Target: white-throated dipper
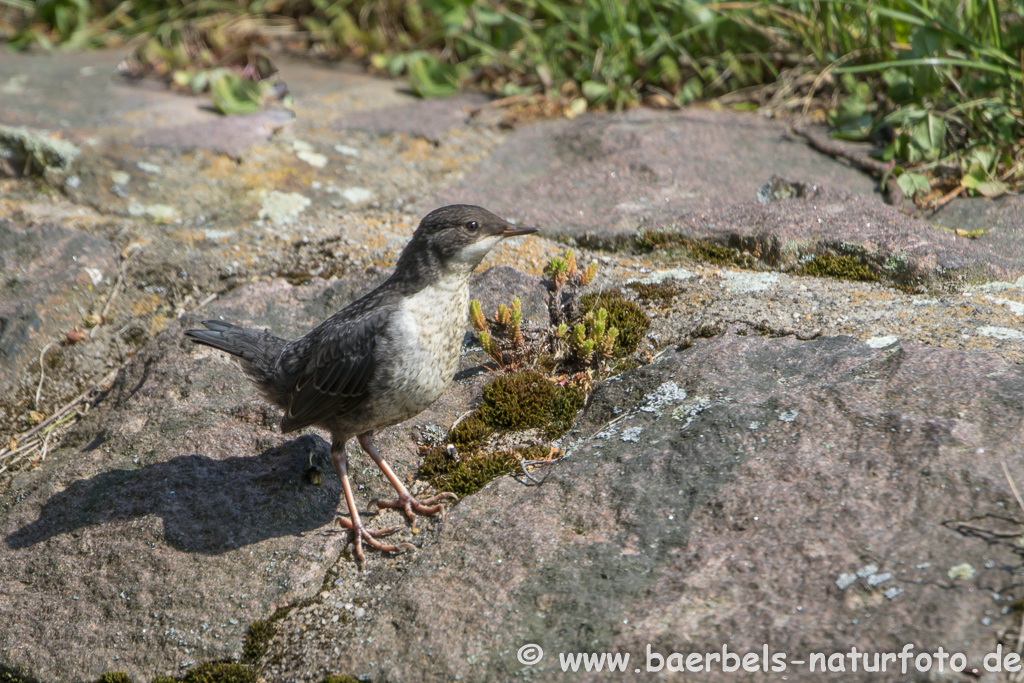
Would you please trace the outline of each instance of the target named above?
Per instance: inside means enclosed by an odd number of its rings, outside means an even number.
[[[193,329],[184,332],[191,340],[238,356],[243,370],[269,400],[286,411],[280,425],[283,434],[310,426],[322,427],[332,433],[331,457],[342,485],[350,517],[336,520],[352,532],[356,561],[363,566],[362,540],[381,551],[396,552],[411,544],[387,545],[376,539],[399,529],[367,530],[360,519],[347,473],[346,443],[354,436],[399,494],[395,501],[372,500],[369,504],[400,509],[414,522],[416,513],[429,516],[443,511],[443,500],[456,496],[445,492],[424,501],[415,500],[371,442],[374,431],[406,421],[432,405],[441,395],[457,369],[468,316],[470,275],[489,250],[505,238],[537,232],[536,228],[515,226],[482,208],[468,205],[453,205],[434,210],[423,219],[399,257],[393,274],[377,288],[339,311],[301,338],[290,342],[264,331],[251,330],[221,321],[204,321],[205,330]]]

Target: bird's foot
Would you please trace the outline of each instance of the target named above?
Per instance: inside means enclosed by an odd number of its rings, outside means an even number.
[[[375,505],[381,508],[401,509],[412,523],[414,533],[417,531],[415,527],[417,513],[422,516],[431,516],[440,512],[443,520],[445,508],[442,502],[446,499],[458,500],[458,496],[454,493],[444,492],[430,498],[421,501],[413,497],[406,491],[400,491],[398,499],[392,500],[372,499],[367,507]]]
[[[367,530],[360,519],[355,522],[348,518],[339,516],[335,518],[335,523],[347,529],[350,533],[349,543],[354,545],[353,554],[361,570],[366,562],[362,549],[363,540],[372,547],[382,552],[397,553],[409,550],[415,550],[415,545],[405,542],[394,545],[384,544],[377,540],[378,537],[386,536],[399,531],[402,527],[396,526],[378,530]]]

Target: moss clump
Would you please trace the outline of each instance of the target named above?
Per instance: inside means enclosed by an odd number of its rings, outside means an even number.
[[[431,450],[425,455],[420,470],[420,476],[426,478],[439,490],[452,492],[462,498],[478,491],[495,478],[513,471],[518,465],[518,460],[512,455],[506,452],[493,454],[485,453],[469,454],[457,460],[449,455],[445,448],[440,447]]]
[[[668,306],[681,291],[676,287],[660,282],[646,283],[636,282],[632,282],[627,284],[629,288],[636,292],[639,298],[646,303],[657,303]]]
[[[642,251],[650,251],[658,249],[667,249],[678,248],[688,246],[687,241],[678,234],[668,232],[664,230],[647,229],[638,234],[636,240],[636,248]]]
[[[479,409],[480,418],[485,424],[498,429],[524,429],[544,426],[551,417],[553,404],[559,389],[538,372],[530,370],[513,374],[499,376],[483,387],[483,404]]]
[[[270,639],[275,635],[275,628],[269,621],[263,620],[259,620],[252,623],[248,628],[243,647],[243,659],[248,662],[254,662],[259,660],[266,654]]]
[[[556,438],[570,429],[575,421],[577,412],[584,407],[585,397],[576,387],[566,386],[560,390],[553,403],[551,420],[544,428],[544,436],[550,439]]]
[[[257,679],[257,672],[253,667],[233,662],[206,662],[189,671],[186,676],[182,679],[182,683],[255,683]]]
[[[607,325],[613,327],[619,329],[618,350],[615,355],[622,356],[635,351],[640,342],[644,337],[650,325],[650,321],[639,305],[631,301],[626,300],[618,290],[606,290],[596,294],[592,293],[585,295],[581,298],[581,310],[587,312],[603,308],[608,312]]]
[[[448,438],[449,442],[454,445],[460,453],[470,453],[479,449],[493,432],[493,429],[482,420],[478,412],[475,412],[454,427],[451,431]]]
[[[803,276],[826,277],[849,280],[862,281],[874,281],[878,279],[869,267],[855,257],[847,255],[819,254],[809,261],[800,265],[795,272]]]
[[[96,683],[134,683],[132,678],[125,673],[120,671],[104,672],[97,680]]]
[[[627,358],[618,362],[611,371],[611,375],[618,375],[625,372],[633,370],[639,367],[643,364],[638,360],[634,358]]]
[[[724,245],[706,242],[696,242],[688,245],[690,256],[695,260],[717,265],[744,264],[745,260],[742,257],[735,249]]]
[[[359,679],[355,677],[346,675],[335,675],[331,674],[326,676],[322,679],[321,683],[359,683]]]
[[[732,265],[751,266],[757,261],[756,257],[729,246],[713,242],[691,240],[677,233],[649,229],[642,232],[636,237],[636,248],[641,251],[686,249],[690,257],[697,261],[720,265]]]
[[[35,678],[21,672],[19,670],[10,668],[0,663],[0,683],[39,683],[38,679]]]
[[[495,378],[483,388],[484,403],[450,432],[449,441],[458,450],[458,456],[452,456],[445,447],[432,448],[424,454],[419,476],[429,481],[439,490],[452,492],[462,497],[473,494],[495,478],[513,471],[519,466],[520,459],[542,459],[551,449],[547,446],[538,446],[516,452],[485,453],[481,451],[490,436],[497,430],[541,429],[546,438],[555,438],[570,429],[586,398],[575,387],[561,387],[551,382],[538,372],[531,370]]]
[[[551,382],[538,372],[531,370],[513,374],[499,376],[486,385],[482,391],[484,402],[477,411],[483,424],[496,429],[511,430],[542,428],[547,438],[554,438],[569,428],[577,410],[582,406],[583,398],[579,391],[571,387],[562,388]]]

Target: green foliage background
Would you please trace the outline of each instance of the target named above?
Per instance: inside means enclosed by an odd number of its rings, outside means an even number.
[[[392,74],[406,76],[414,90],[424,97],[443,96],[469,85],[503,96],[536,93],[565,102],[568,110],[628,107],[656,94],[681,105],[728,95],[733,107],[771,106],[804,112],[825,110],[837,136],[880,141],[905,193],[923,193],[937,185],[959,183],[972,193],[993,196],[1024,185],[1024,0],[884,0],[880,2],[838,2],[798,0],[711,2],[692,0],[271,0],[0,0],[0,33],[12,49],[103,46],[135,42],[144,65],[162,75],[250,63],[255,54],[280,50],[326,57],[356,57]]]

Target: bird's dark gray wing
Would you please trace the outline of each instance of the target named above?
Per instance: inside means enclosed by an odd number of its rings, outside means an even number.
[[[281,424],[282,432],[286,433],[348,413],[365,400],[369,384],[375,369],[374,353],[377,339],[394,308],[385,304],[367,308],[360,311],[346,310],[325,322],[285,352],[281,362],[283,373],[295,378],[289,394],[287,410]]]

